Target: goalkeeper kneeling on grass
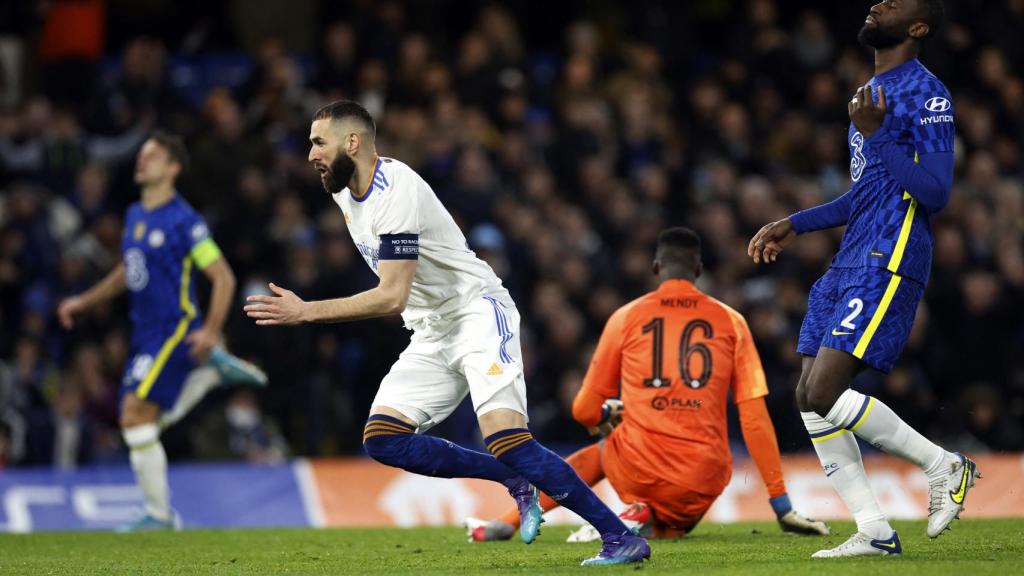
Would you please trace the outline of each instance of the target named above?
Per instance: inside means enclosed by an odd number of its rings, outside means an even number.
[[[769,501],[784,532],[825,536],[831,531],[825,523],[807,518],[794,510],[787,495],[775,433],[764,399],[768,392],[764,373],[745,318],[741,314],[698,290],[693,282],[701,273],[700,239],[689,229],[675,228],[661,232],[653,272],[661,278],[660,288],[616,310],[605,327],[573,407],[574,418],[603,439],[576,452],[567,459],[583,480],[592,486],[606,477],[622,501],[632,504],[621,516],[636,522],[641,533],[660,538],[677,538],[691,532],[727,485],[733,472],[727,431],[727,398],[731,392],[738,409],[744,440],[771,496]],[[509,539],[516,530],[519,514],[513,510],[498,519],[486,521],[471,518],[466,520],[470,541]],[[589,533],[586,527],[570,536],[570,541],[586,541]],[[545,495],[540,504],[546,512],[558,504]]]

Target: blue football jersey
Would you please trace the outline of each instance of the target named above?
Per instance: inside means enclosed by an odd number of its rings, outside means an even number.
[[[928,210],[903,189],[882,163],[879,153],[873,146],[865,146],[864,138],[851,122],[848,132],[850,153],[851,195],[850,215],[840,249],[832,263],[836,268],[880,267],[923,284],[927,282],[931,266],[933,240]],[[913,59],[873,78],[870,83],[876,101],[878,85],[884,86],[888,112],[881,130],[888,130],[902,153],[917,159],[919,154],[951,152],[954,145],[955,129],[951,96],[945,85],[917,60]]]
[[[133,326],[133,340],[145,339],[150,336],[166,340],[173,333],[183,332],[201,321],[199,308],[196,303],[194,285],[194,267],[202,268],[220,257],[220,252],[210,237],[206,222],[184,199],[176,195],[171,201],[151,211],[144,210],[140,202],[133,203],[127,211],[122,243],[122,256],[126,271],[126,282],[131,295],[131,318]]]

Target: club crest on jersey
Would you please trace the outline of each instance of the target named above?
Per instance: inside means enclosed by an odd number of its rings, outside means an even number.
[[[854,132],[850,140],[851,151],[850,172],[852,181],[857,182],[860,178],[867,163],[866,159],[863,154],[864,136],[859,132]]]
[[[149,245],[153,248],[158,248],[164,244],[165,240],[165,235],[162,230],[158,229],[154,229],[150,231],[148,237],[148,241]]]
[[[194,225],[191,229],[191,235],[194,243],[204,239],[209,236],[209,232],[207,227],[204,223],[200,222]]]
[[[146,226],[144,222],[137,222],[134,229],[133,233],[133,237],[135,241],[140,241],[143,237],[146,230]]]

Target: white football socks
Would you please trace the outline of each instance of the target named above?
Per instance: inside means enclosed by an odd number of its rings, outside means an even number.
[[[142,490],[146,512],[157,519],[168,521],[171,517],[170,511],[166,453],[159,439],[159,428],[155,422],[123,429],[123,436],[130,450],[130,461],[138,484]]]
[[[885,539],[890,537],[893,531],[884,513],[873,495],[864,467],[859,447],[854,436],[846,430],[834,426],[814,412],[801,412],[805,427],[812,439],[812,443],[827,476],[855,519],[859,531],[875,539]]]
[[[825,419],[834,426],[848,429],[872,445],[887,452],[901,457],[917,465],[931,477],[942,472],[947,452],[927,439],[908,425],[881,401],[848,388],[837,400]]]

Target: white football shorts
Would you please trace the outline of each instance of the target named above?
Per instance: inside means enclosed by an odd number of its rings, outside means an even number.
[[[430,317],[411,326],[414,330],[411,342],[382,381],[372,407],[388,407],[398,411],[416,423],[420,433],[445,420],[469,393],[477,417],[495,409],[506,408],[527,416],[526,391],[519,337],[520,316],[513,302],[507,295],[481,297],[458,311],[441,317]]]

